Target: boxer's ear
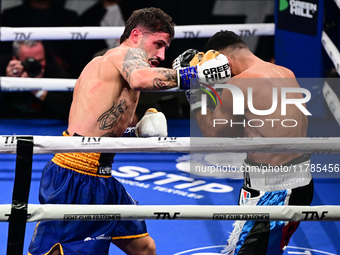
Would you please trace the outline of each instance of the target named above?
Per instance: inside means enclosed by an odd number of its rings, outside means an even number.
[[[132,30],[130,35],[130,39],[134,42],[133,43],[137,44],[139,40],[142,35],[142,32],[138,29],[136,28]]]

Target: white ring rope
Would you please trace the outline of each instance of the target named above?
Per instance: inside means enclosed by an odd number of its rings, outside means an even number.
[[[31,91],[36,90],[59,91],[73,91],[75,84],[77,80],[75,79],[68,79],[46,78],[31,78],[11,77],[0,77],[1,90],[2,92],[7,91]]]
[[[119,39],[124,30],[124,27],[102,27],[98,26],[99,27],[24,27],[1,27],[1,41],[28,40],[78,40],[101,39]],[[258,23],[252,24],[231,24],[209,25],[197,25],[175,26],[175,38],[205,38],[210,37],[217,32],[221,30],[230,30],[240,35],[257,36],[270,35],[274,35],[275,28],[275,24],[271,23],[262,24]]]
[[[325,81],[322,91],[323,93],[323,95],[328,105],[328,106],[332,113],[334,117],[340,126],[340,101],[338,97],[335,93],[331,88],[327,82]]]
[[[77,79],[43,78],[31,78],[9,77],[0,77],[0,92],[27,91],[43,90],[50,91],[73,91],[74,87],[76,83]],[[149,92],[177,92],[181,91],[177,88],[174,88],[166,90],[148,91]]]
[[[155,137],[145,138],[122,138],[94,137],[72,137],[50,136],[33,136],[34,142],[34,154],[58,153],[69,152],[114,152],[118,153],[131,152],[173,152],[192,153],[215,152],[223,152],[276,153],[340,153],[340,137],[321,138],[305,137],[299,138],[295,137],[291,138],[263,138],[259,137],[249,138],[216,138],[196,137],[192,138],[188,137],[177,137],[159,138]],[[0,136],[0,153],[16,154],[16,136]]]
[[[139,220],[143,219],[150,220],[166,219],[189,220],[251,220],[266,221],[270,220],[275,221],[340,221],[340,206],[234,206],[182,205],[152,205],[148,206],[124,205],[87,205],[51,204],[46,205],[28,204],[28,222],[57,220],[62,221],[68,221],[95,220],[99,221],[108,220]],[[0,205],[0,222],[8,221],[9,215],[11,211],[11,204]]]
[[[338,74],[340,75],[340,54],[337,48],[333,43],[326,33],[323,30],[321,39],[325,50],[330,58],[332,60]]]
[[[338,7],[340,10],[340,0],[334,0]]]

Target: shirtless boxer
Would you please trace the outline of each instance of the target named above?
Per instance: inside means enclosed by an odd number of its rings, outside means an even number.
[[[213,112],[209,107],[205,116],[201,114],[200,96],[191,94],[190,105],[202,134],[208,137],[305,137],[307,128],[307,116],[294,104],[287,105],[286,115],[281,116],[281,88],[300,88],[292,71],[286,68],[263,61],[253,54],[242,39],[234,33],[229,31],[220,31],[209,39],[205,48],[215,50],[228,57],[232,78],[226,83],[236,86],[244,93],[244,115],[233,115],[233,98],[230,90],[226,88],[222,89],[221,100],[222,104],[218,104]],[[309,170],[310,156],[296,153],[286,154],[248,153],[243,166],[243,170],[254,168],[254,172],[244,170],[244,184],[240,192],[239,205],[310,205],[313,197],[313,181]],[[223,253],[228,254],[249,255],[282,254],[291,236],[299,225],[295,222],[269,222],[241,221],[235,223],[234,229],[228,241],[228,245]],[[262,110],[271,109],[273,88],[277,88],[278,94],[278,101],[276,110],[269,115],[255,115],[248,106],[248,87],[252,88],[253,105],[255,109]],[[287,98],[298,99],[304,98],[302,93],[287,93]],[[297,121],[286,125],[292,127],[285,127],[281,124],[283,119],[293,119]],[[282,168],[277,172],[262,171],[276,166]],[[214,124],[214,119],[228,120],[228,123],[220,124]],[[247,122],[254,119],[258,120],[251,122]]]
[[[109,50],[104,56],[95,58],[85,67],[76,83],[72,105],[70,110],[69,125],[63,136],[110,137],[119,137],[124,135],[151,136],[167,136],[165,116],[154,111],[148,111],[134,129],[127,129],[133,118],[141,90],[157,90],[178,87],[182,89],[189,89],[192,83],[198,84],[204,77],[202,67],[188,68],[177,70],[162,68],[155,68],[164,57],[165,52],[174,36],[173,22],[169,16],[159,9],[155,8],[145,8],[134,12],[126,23],[125,30],[120,39],[121,43],[119,47]],[[39,200],[43,204],[132,204],[136,203],[117,180],[111,176],[111,166],[114,154],[104,153],[57,153],[44,169],[41,180]],[[140,255],[156,253],[154,241],[147,233],[145,221],[74,221],[59,221],[38,223],[29,248],[29,254],[37,255],[46,254],[60,254],[64,255],[77,254],[108,254],[110,241],[127,254]],[[219,66],[228,62],[225,56],[206,61],[205,65],[209,67]]]

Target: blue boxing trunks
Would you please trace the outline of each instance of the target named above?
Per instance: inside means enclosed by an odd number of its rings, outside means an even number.
[[[94,153],[57,153],[49,163],[44,168],[41,179],[39,198],[41,204],[96,204],[100,205],[123,204],[138,204],[127,192],[121,183],[111,176],[111,168],[114,154]],[[91,254],[108,254],[110,244],[112,240],[121,239],[127,239],[143,237],[148,235],[144,221],[101,221],[48,221],[38,222],[35,229],[29,249],[29,254],[36,255],[48,254],[55,246],[59,246],[62,255]]]
[[[289,205],[310,205],[313,198],[313,181],[309,170],[310,162],[310,155],[302,155],[285,164],[275,168],[269,165],[263,164],[257,164],[246,159],[243,164],[244,184],[240,192],[239,205],[254,206],[267,206],[274,205],[278,206]],[[284,251],[292,235],[299,226],[299,222],[271,221],[235,221],[234,228],[228,240],[228,244],[223,253],[230,255],[247,255],[252,254],[261,255],[282,254]]]

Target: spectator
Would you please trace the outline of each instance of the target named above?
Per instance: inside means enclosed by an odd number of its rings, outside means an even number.
[[[8,27],[54,27],[77,26],[79,25],[78,14],[74,11],[68,10],[64,8],[54,0],[24,0],[22,5],[10,8],[4,10],[1,19],[1,26]],[[65,68],[72,77],[77,78],[81,70],[77,63],[77,58],[80,54],[78,51],[78,41],[62,40],[54,40],[52,41],[43,41],[44,45],[47,52],[56,59],[57,63]],[[1,53],[11,53],[11,43],[7,42],[2,42],[1,45]],[[20,37],[19,40],[29,40],[29,38],[22,39]]]
[[[1,107],[0,118],[49,118],[68,119],[68,114],[72,98],[72,92],[51,92],[40,90],[41,91],[23,92],[8,92],[2,94],[2,99],[0,103]],[[67,71],[56,63],[52,58],[46,57],[43,44],[39,41],[15,41],[13,44],[13,55],[2,56],[0,60],[1,70],[1,76],[16,77],[47,78],[67,78],[68,76]]]
[[[125,22],[122,15],[121,10],[118,4],[121,0],[99,0],[98,2],[84,12],[80,17],[80,26],[125,26]],[[104,40],[87,40],[81,42],[85,49],[82,53],[83,61],[84,61],[82,65],[84,66],[94,57],[98,55],[103,55],[108,49],[113,48],[119,46],[119,39],[108,39]]]

